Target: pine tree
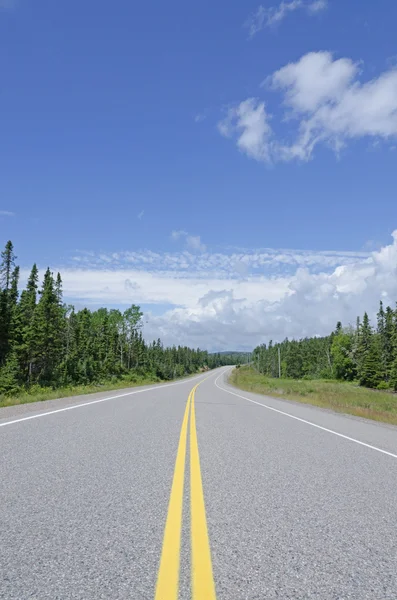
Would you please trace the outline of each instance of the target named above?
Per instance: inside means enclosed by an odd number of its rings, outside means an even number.
[[[5,250],[1,252],[0,275],[0,286],[7,291],[10,289],[12,274],[15,263],[16,258],[12,242],[8,241],[5,246]]]
[[[38,382],[47,385],[55,385],[57,376],[57,366],[61,363],[63,358],[62,351],[62,341],[60,334],[63,328],[62,317],[59,304],[59,297],[52,274],[49,268],[45,272],[42,289],[40,292],[40,299],[34,311],[32,325],[31,340],[33,347],[33,355],[34,369]]]
[[[365,312],[359,334],[358,345],[358,374],[360,385],[367,387],[376,387],[380,382],[382,378],[382,372],[380,366],[380,356],[379,345],[375,336],[369,320],[368,314]]]
[[[4,250],[1,254],[0,273],[0,366],[4,363],[10,350],[11,345],[12,325],[14,315],[14,311],[18,295],[18,286],[19,268],[15,266],[15,256],[12,242],[8,241]]]
[[[397,392],[397,307],[393,313],[393,319],[392,342],[392,352],[390,364],[390,384],[393,390]]]
[[[15,343],[15,348],[18,359],[20,365],[21,373],[24,382],[29,382],[29,379],[32,367],[32,358],[34,341],[32,338],[32,320],[37,300],[38,278],[38,269],[34,263],[28,280],[26,289],[22,291],[20,301],[16,310]]]
[[[385,320],[384,343],[384,360],[386,372],[386,379],[390,380],[393,357],[393,311],[389,305],[386,309]]]
[[[379,310],[377,314],[377,338],[376,342],[378,343],[380,359],[379,370],[382,379],[386,380],[387,376],[387,350],[386,327],[386,317],[383,306],[383,302],[380,300],[380,306]]]
[[[10,395],[14,394],[18,392],[20,388],[20,371],[18,361],[15,353],[11,352],[4,365],[0,369],[0,392],[5,394]]]

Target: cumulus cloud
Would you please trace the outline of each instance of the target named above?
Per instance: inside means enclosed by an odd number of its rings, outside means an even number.
[[[341,265],[329,273],[311,273],[309,269],[299,268],[293,276],[283,280],[283,285],[277,288],[278,293],[272,296],[264,289],[260,298],[251,296],[248,289],[232,287],[208,292],[198,299],[195,305],[173,309],[160,316],[150,319],[147,336],[153,336],[157,328],[161,328],[163,338],[169,342],[188,343],[212,349],[240,348],[249,349],[256,345],[270,340],[328,334],[339,319],[345,324],[354,323],[357,315],[362,315],[366,310],[374,317],[381,299],[387,304],[394,305],[397,295],[397,230],[393,235],[393,243],[373,253],[363,261],[348,265]]]
[[[61,270],[65,300],[79,306],[124,306],[134,303],[143,305],[146,317],[145,336],[150,340],[161,336],[167,344],[180,343],[216,350],[236,348],[249,349],[258,344],[270,340],[328,334],[339,319],[345,324],[354,323],[357,315],[362,315],[366,309],[374,317],[380,300],[393,306],[397,298],[397,230],[390,244],[370,252],[345,253],[338,251],[316,252],[288,250],[268,250],[223,254],[158,254],[148,251],[141,253],[129,253],[134,261],[126,261],[127,253],[117,252],[99,257],[92,253],[81,254],[92,262],[79,261],[74,266],[64,267],[53,265],[53,271]],[[27,280],[29,268],[22,271],[22,282]],[[243,274],[236,271],[235,264],[244,265]]]
[[[218,124],[219,131],[226,137],[230,137],[237,132],[237,145],[240,150],[249,156],[259,161],[269,162],[271,157],[271,139],[272,131],[268,121],[268,116],[266,110],[265,103],[254,98],[250,98],[242,102],[237,106],[229,109],[226,118]]]
[[[293,142],[286,144],[277,139],[270,123],[272,116],[267,113],[264,100],[250,98],[229,109],[225,119],[221,121],[218,127],[222,136],[235,138],[238,148],[250,157],[263,162],[289,161],[295,159],[306,161],[312,158],[315,147],[322,142],[338,153],[350,140],[363,138],[382,139],[392,142],[397,136],[397,69],[391,68],[372,80],[363,83],[359,80],[360,64],[348,58],[335,59],[330,52],[312,52],[305,55],[297,62],[284,66],[265,80],[265,88],[282,93],[283,121],[291,130]]]
[[[201,237],[197,235],[198,236],[188,234],[185,230],[174,230],[171,234],[171,239],[175,240],[184,239],[187,247],[193,250],[201,252],[206,252],[206,246],[201,241]]]
[[[306,2],[302,0],[291,0],[289,1],[282,1],[278,6],[266,8],[261,4],[258,8],[246,21],[245,26],[248,30],[250,39],[253,37],[259,32],[265,28],[275,26],[285,19],[289,14],[298,10],[304,10],[310,16],[317,14],[326,9],[328,5],[327,0],[316,0],[312,2]]]

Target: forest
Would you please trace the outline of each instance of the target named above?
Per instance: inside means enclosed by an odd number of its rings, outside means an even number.
[[[142,313],[139,306],[134,304],[122,312],[117,309],[100,308],[94,311],[84,308],[78,311],[63,302],[62,281],[59,272],[55,277],[48,267],[39,286],[39,272],[35,263],[32,268],[25,288],[20,294],[19,287],[20,269],[17,265],[12,242],[8,241],[1,255],[0,272],[0,394],[15,395],[22,391],[64,387],[122,380],[130,382],[142,378],[157,380],[169,380],[234,362],[239,359],[238,355],[210,354],[206,351],[179,346],[164,347],[160,339],[147,344],[142,335]]]
[[[123,312],[117,309],[100,308],[94,311],[84,308],[78,311],[63,302],[61,274],[54,275],[48,267],[40,285],[37,264],[33,264],[25,289],[19,290],[20,267],[16,265],[13,243],[9,241],[1,253],[0,272],[0,394],[10,395],[39,388],[57,388],[123,380],[130,381],[141,378],[168,380],[224,365],[247,362],[247,353],[209,353],[203,350],[179,346],[165,347],[159,338],[149,344],[142,335],[143,313],[135,303]],[[376,325],[372,325],[367,313],[352,326],[343,327],[340,321],[330,336],[307,338],[259,345],[252,353],[252,362],[258,372],[268,376],[296,379],[335,379],[345,381],[358,381],[362,387],[397,390],[397,309],[386,307],[380,302]]]
[[[299,379],[335,379],[345,381],[358,381],[360,385],[369,388],[397,390],[397,311],[389,307],[384,308],[381,300],[377,317],[376,328],[372,325],[366,312],[362,319],[357,318],[355,326],[343,327],[341,322],[337,322],[336,329],[329,336],[307,338],[299,340],[286,340],[276,345],[271,341],[258,347],[253,351],[252,360],[258,371],[266,376]]]

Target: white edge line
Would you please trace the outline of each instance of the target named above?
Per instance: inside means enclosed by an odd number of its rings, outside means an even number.
[[[216,379],[214,383],[217,388],[225,392],[233,395],[243,399],[267,409],[288,417],[316,428],[327,432],[350,441],[397,459],[397,455],[382,449],[350,437],[301,418],[259,402],[246,397],[231,391],[218,385],[218,379],[225,373],[221,373]]]
[[[160,390],[172,386],[189,383],[203,376],[205,374],[201,374],[195,377],[172,383],[155,385],[141,390],[137,390],[112,396],[78,404],[54,410],[32,415],[9,421],[0,422],[0,428],[17,423],[43,417],[57,413],[63,412],[80,408],[87,406],[104,402],[122,397],[143,393],[154,390]]]

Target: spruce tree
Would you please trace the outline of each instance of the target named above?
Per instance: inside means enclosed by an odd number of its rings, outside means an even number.
[[[5,363],[0,369],[0,392],[5,394],[10,395],[17,393],[20,389],[20,371],[18,361],[15,353],[11,352],[7,359]]]
[[[392,343],[392,352],[390,364],[390,384],[393,390],[397,392],[397,307],[393,313],[393,320]]]
[[[32,320],[37,300],[38,278],[38,269],[34,263],[28,280],[26,289],[22,291],[20,301],[16,310],[16,321],[15,348],[20,366],[22,378],[25,382],[29,382],[32,366],[32,357],[34,341],[32,337]]]
[[[8,291],[10,289],[12,274],[15,264],[16,257],[14,253],[13,243],[9,240],[6,244],[4,251],[1,252],[0,275],[0,287]]]
[[[15,266],[15,256],[12,242],[8,241],[5,247],[5,250],[1,252],[0,275],[0,366],[4,363],[10,350],[11,345],[12,327],[13,318],[18,295],[18,286],[19,268]]]
[[[393,357],[393,311],[389,305],[386,309],[385,320],[384,345],[384,359],[386,371],[386,379],[390,380]]]
[[[42,288],[40,292],[40,299],[34,311],[32,325],[32,331],[33,359],[38,382],[47,385],[56,385],[57,366],[62,362],[62,341],[60,334],[62,327],[58,293],[55,287],[53,276],[49,268],[47,268],[44,277]]]
[[[379,353],[380,357],[379,372],[382,379],[386,380],[387,374],[387,351],[386,328],[386,317],[383,306],[383,302],[381,300],[379,310],[377,314],[377,336],[376,341],[378,344]]]
[[[358,374],[360,385],[367,387],[376,387],[380,382],[382,378],[382,371],[380,365],[380,356],[379,345],[376,338],[370,323],[369,318],[367,313],[365,312],[359,334],[358,345]]]

